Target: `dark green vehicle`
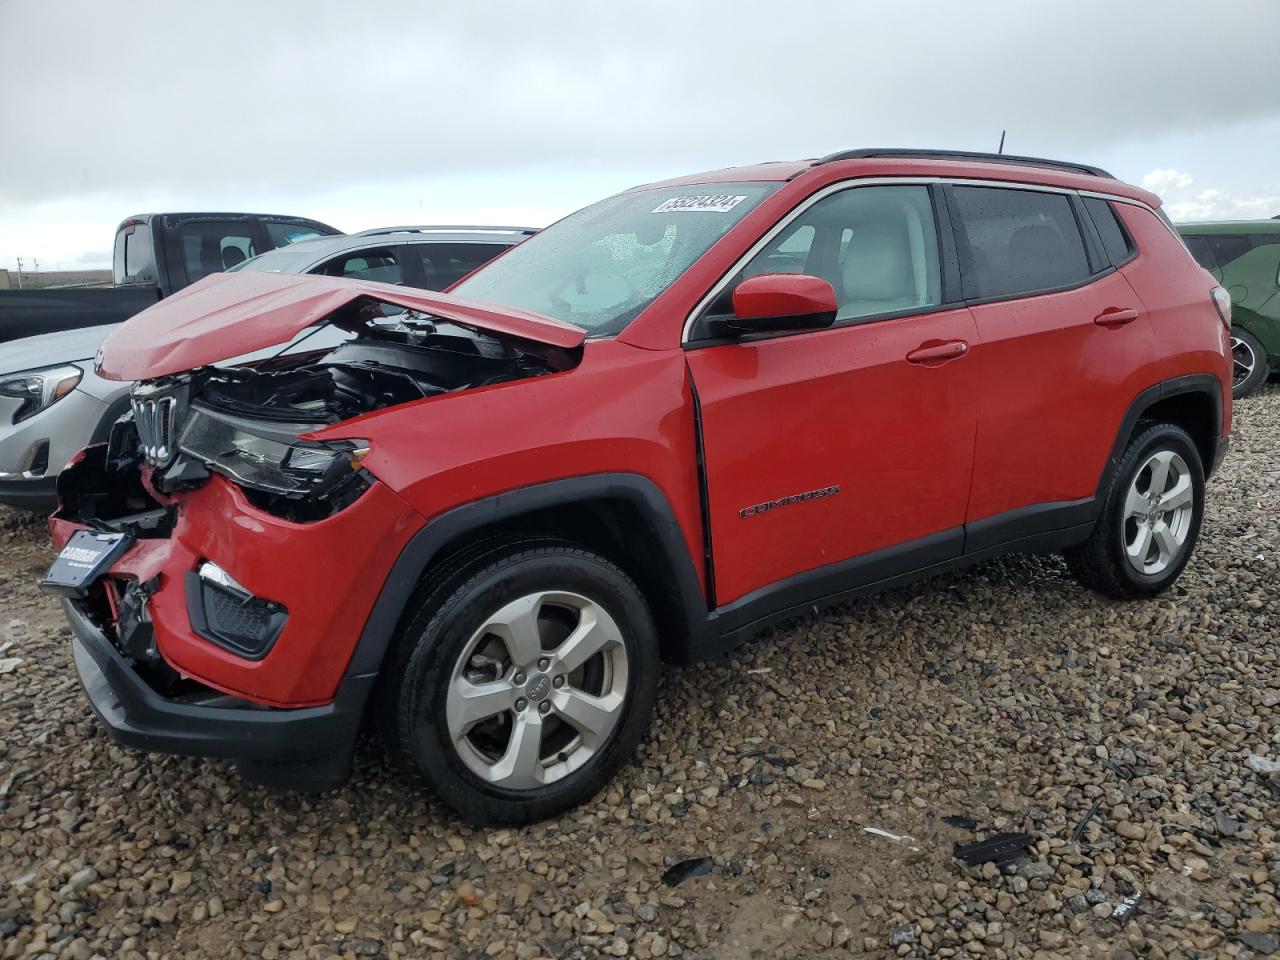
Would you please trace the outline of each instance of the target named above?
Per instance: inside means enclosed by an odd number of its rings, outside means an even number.
[[[1176,225],[1195,259],[1215,276],[1230,293],[1232,301],[1232,345],[1235,362],[1233,376],[1233,396],[1239,400],[1260,388],[1273,370],[1280,369],[1280,220],[1209,223],[1187,223]]]

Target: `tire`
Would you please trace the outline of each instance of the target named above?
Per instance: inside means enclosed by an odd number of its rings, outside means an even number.
[[[1233,384],[1232,391],[1233,399],[1242,399],[1254,393],[1267,381],[1269,374],[1269,364],[1267,354],[1259,340],[1246,330],[1237,327],[1232,329],[1230,336],[1233,358]]]
[[[621,569],[605,558],[565,541],[539,538],[486,546],[454,560],[418,593],[414,610],[383,670],[377,701],[385,744],[394,759],[464,819],[478,825],[523,825],[562,814],[594,796],[634,754],[649,725],[660,669],[659,646],[652,616],[639,589]]]
[[[1168,588],[1180,575],[1194,549],[1200,529],[1204,506],[1204,472],[1201,457],[1191,437],[1183,429],[1169,423],[1142,425],[1123,456],[1110,485],[1099,520],[1089,539],[1064,551],[1070,569],[1082,584],[1115,599],[1151,597]],[[1157,464],[1165,464],[1163,499],[1154,506],[1147,496],[1160,481]],[[1137,557],[1131,560],[1129,547]]]

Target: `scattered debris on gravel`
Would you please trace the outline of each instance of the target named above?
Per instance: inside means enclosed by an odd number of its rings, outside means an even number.
[[[652,734],[635,762],[595,801],[563,819],[520,830],[470,829],[395,776],[369,747],[351,785],[327,796],[284,795],[246,784],[222,763],[144,755],[113,746],[100,732],[74,678],[60,608],[33,588],[51,558],[42,523],[0,509],[0,957],[223,957],[792,958],[854,954],[911,957],[1248,957],[1280,954],[1280,554],[1280,386],[1237,405],[1235,448],[1211,487],[1201,546],[1176,588],[1150,603],[1112,603],[1076,587],[1058,558],[1012,558],[784,625],[723,660],[666,672]],[[952,852],[1006,832],[1030,835],[1016,860],[963,864]]]

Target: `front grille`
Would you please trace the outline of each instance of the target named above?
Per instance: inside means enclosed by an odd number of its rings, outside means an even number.
[[[174,427],[175,403],[173,397],[162,397],[157,399],[132,401],[136,424],[139,432],[141,447],[148,461],[162,466],[167,464],[171,456]]]
[[[177,434],[185,411],[188,380],[169,378],[164,380],[138,384],[132,389],[131,402],[141,451],[150,463],[162,467],[170,465],[177,451]]]

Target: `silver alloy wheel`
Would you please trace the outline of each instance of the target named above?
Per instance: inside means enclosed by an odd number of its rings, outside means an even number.
[[[1123,519],[1123,533],[1126,556],[1132,568],[1145,576],[1160,575],[1180,557],[1191,529],[1194,511],[1194,493],[1192,476],[1184,459],[1172,450],[1160,450],[1151,455],[1135,475],[1126,497]]]
[[[452,672],[446,703],[446,718],[450,737],[460,758],[472,772],[493,785],[516,790],[531,789],[554,783],[580,768],[598,751],[623,717],[628,678],[628,658],[621,631],[609,613],[592,600],[578,594],[548,591],[527,595],[507,604],[490,616],[468,641]]]
[[[1230,340],[1233,359],[1233,386],[1238,386],[1250,378],[1254,374],[1258,360],[1252,347],[1248,342],[1233,335]]]

